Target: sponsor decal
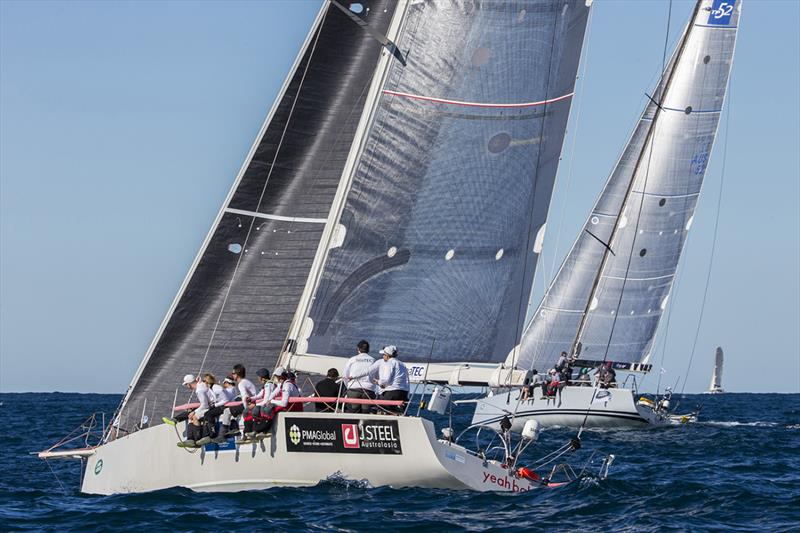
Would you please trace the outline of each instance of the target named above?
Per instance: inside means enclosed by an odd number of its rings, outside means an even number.
[[[464,465],[466,461],[464,456],[455,453],[448,450],[445,454],[446,458],[458,462]]]
[[[296,425],[292,425],[289,429],[288,434],[289,440],[295,445],[299,445],[301,441],[301,433],[299,427]]]
[[[103,461],[104,460],[100,459],[96,462],[94,469],[94,474],[98,476],[101,472],[103,468]]]
[[[596,392],[594,399],[593,398],[592,404],[601,403],[605,404],[612,399],[612,394],[609,390],[605,389],[601,389]]]
[[[506,476],[498,476],[489,472],[484,471],[483,474],[484,478],[482,483],[486,484],[490,484],[502,489],[505,489],[514,492],[525,492],[532,489],[531,485],[526,486],[522,485],[522,481],[510,475]]]
[[[729,25],[735,2],[735,0],[714,0],[709,16],[708,23],[710,25]]]
[[[411,366],[408,371],[409,376],[410,378],[417,377],[423,377],[425,368],[424,366]]]
[[[296,418],[289,417],[285,420],[287,452],[344,453],[381,454],[402,454],[398,422],[394,420],[365,420],[310,418]]]

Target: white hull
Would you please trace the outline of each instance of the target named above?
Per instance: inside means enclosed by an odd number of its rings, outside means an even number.
[[[175,428],[165,425],[145,429],[100,446],[88,458],[81,490],[86,493],[103,494],[143,492],[179,486],[199,491],[238,491],[293,486],[310,486],[332,477],[367,482],[372,486],[421,487],[516,492],[526,491],[541,485],[515,476],[495,461],[484,461],[457,445],[437,440],[432,422],[421,418],[346,414],[297,412],[279,414],[272,436],[257,443],[241,445],[225,451],[217,450],[216,445],[209,445],[202,449],[188,450],[176,447],[179,438]],[[381,429],[380,439],[353,436],[359,421],[363,425]],[[335,444],[340,451],[317,452],[289,448],[315,446]],[[298,426],[326,427],[314,437],[297,430]],[[370,453],[364,450],[386,447],[400,447],[388,453]]]
[[[567,386],[554,398],[542,399],[538,388],[530,399],[524,401],[520,400],[520,389],[495,394],[477,401],[473,423],[499,427],[499,422],[505,414],[517,413],[512,421],[512,430],[520,432],[527,420],[536,420],[544,427],[558,426],[563,427],[614,428],[641,428],[672,423],[669,416],[658,413],[650,406],[637,403],[631,389],[608,389],[611,393],[609,401],[601,403],[591,403],[594,391],[594,387]]]

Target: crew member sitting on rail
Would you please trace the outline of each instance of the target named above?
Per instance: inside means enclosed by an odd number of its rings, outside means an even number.
[[[347,390],[346,397],[349,398],[370,400],[375,399],[377,391],[373,380],[377,375],[370,375],[370,370],[375,362],[375,359],[369,355],[370,345],[366,340],[361,340],[357,345],[357,354],[349,359],[345,365],[343,372]],[[372,407],[369,403],[361,404],[348,404],[345,405],[344,410],[349,413],[370,413]]]
[[[597,378],[599,387],[604,389],[616,387],[616,374],[612,366],[612,362],[608,361],[600,369],[597,374]]]
[[[276,415],[281,411],[297,411],[302,410],[302,403],[290,403],[289,399],[295,397],[300,397],[300,392],[296,385],[289,379],[291,374],[282,367],[277,367],[274,372],[274,376],[278,381],[278,385],[271,394],[269,400],[268,410],[261,415],[256,421],[254,427],[255,435],[246,434],[249,438],[254,436],[257,439],[264,438],[269,431]]]
[[[192,411],[193,410],[189,409],[176,414],[172,417],[162,417],[162,421],[167,424],[175,427],[177,423],[187,421]],[[196,377],[192,374],[188,374],[183,377],[182,385],[188,389],[193,391],[193,386],[196,382]]]
[[[547,397],[554,397],[558,389],[560,382],[560,376],[558,372],[555,368],[549,369],[549,381],[547,387]]]
[[[398,354],[396,346],[389,345],[384,347],[379,353],[383,356],[383,360],[374,362],[372,367],[361,375],[351,376],[356,379],[377,373],[377,384],[383,392],[379,395],[381,400],[398,400],[407,401],[410,388],[408,372],[407,367],[397,359]],[[404,406],[398,406],[384,407],[388,411],[393,411],[399,414],[404,412]]]
[[[543,385],[544,381],[542,377],[535,368],[533,369],[529,384],[525,387],[523,389],[521,400],[524,401],[534,398],[534,394],[536,387],[540,388],[540,392],[544,395],[544,390]]]
[[[344,384],[338,381],[339,374],[336,368],[330,368],[327,372],[326,377],[315,384],[315,396],[320,397],[332,397],[337,398],[341,396],[342,390]],[[327,403],[317,402],[314,409],[318,412],[333,412],[335,409],[335,403]]]
[[[236,389],[230,385],[234,382],[227,377],[222,384],[216,383],[216,379],[212,380],[211,391],[214,399],[213,406],[209,409],[205,415],[205,419],[209,425],[214,442],[221,443],[225,442],[225,437],[222,431],[216,432],[216,418],[223,414],[226,408],[226,403],[233,400],[236,395],[229,391],[235,391]],[[225,383],[229,383],[228,388],[225,388]],[[212,378],[212,374],[208,374]]]
[[[195,377],[191,375],[184,376],[184,381],[194,392],[200,405],[189,414],[185,440],[178,443],[179,447],[198,447],[210,443],[212,440],[207,430],[203,424],[204,418],[207,412],[213,405],[213,395],[208,385],[210,374],[204,374],[202,381],[197,379],[191,380]]]
[[[221,416],[222,428],[220,432],[221,435],[228,436],[234,432],[230,428],[232,419],[237,417],[243,413],[247,408],[249,399],[257,395],[256,389],[252,382],[246,379],[246,371],[244,365],[238,364],[233,366],[233,378],[236,383],[241,404],[226,408]]]

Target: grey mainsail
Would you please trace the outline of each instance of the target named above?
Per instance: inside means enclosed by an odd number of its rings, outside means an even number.
[[[664,72],[629,141],[576,241],[549,287],[523,336],[519,363],[521,367],[543,369],[552,366],[561,351],[579,354],[580,359],[638,364],[647,361],[659,321],[665,309],[683,247],[690,227],[716,133],[728,82],[739,21],[740,1],[701,0],[697,5],[672,58]]]
[[[298,344],[298,353],[350,356],[357,340],[396,345],[405,361],[439,361],[502,362],[519,340],[561,149],[589,10],[584,0],[541,1],[435,0],[409,3],[396,43],[406,58],[406,64],[391,64],[338,220],[339,229],[327,257]]]
[[[170,411],[182,375],[206,370],[226,374],[236,362],[251,368],[274,365],[281,351],[316,252],[331,205],[356,130],[381,49],[381,43],[332,4],[325,2],[279,97],[196,260],[129,388],[117,425],[130,431],[144,413],[155,422]],[[384,33],[394,15],[394,0],[363,0],[360,16],[373,32]]]

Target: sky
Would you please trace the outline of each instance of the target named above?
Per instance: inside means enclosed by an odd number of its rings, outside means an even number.
[[[197,2],[0,1],[0,392],[29,391],[124,392],[189,268],[297,54],[320,5],[317,0]],[[722,345],[727,356],[723,385],[729,391],[800,392],[800,1],[747,0],[744,5],[728,103],[670,305],[669,329],[663,320],[652,362],[666,370],[661,383],[681,387],[691,359],[685,392],[698,392],[708,388],[715,346]],[[660,69],[669,9],[668,1],[596,0],[551,210],[545,247],[535,282],[535,298],[539,296],[583,224],[639,113]],[[669,34],[670,50],[692,10],[692,2],[674,0]],[[719,229],[704,316],[699,320],[717,214]],[[643,388],[654,389],[658,374],[646,376]],[[722,209],[715,209],[722,182]]]

